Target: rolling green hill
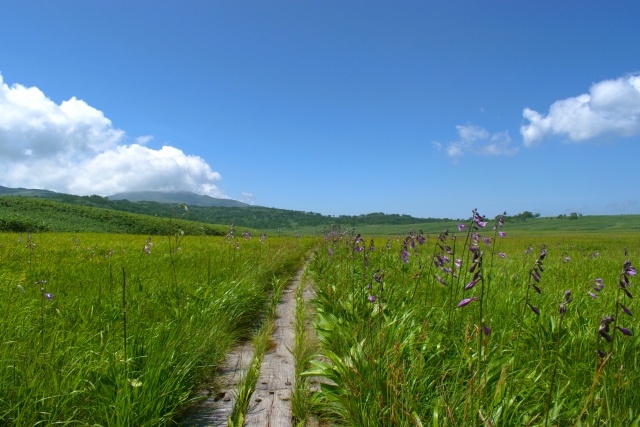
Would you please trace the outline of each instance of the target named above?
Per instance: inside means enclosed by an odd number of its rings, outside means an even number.
[[[142,234],[154,235],[161,234],[173,234],[181,230],[190,235],[225,235],[229,226],[206,224],[180,219],[169,219],[93,207],[72,205],[44,199],[10,196],[1,196],[0,201],[0,231],[11,231],[22,232],[33,231],[84,232],[96,232]],[[184,211],[175,215],[179,217]]]
[[[198,206],[197,203],[211,202],[200,198],[207,197],[188,193],[181,197],[175,193],[167,193],[166,197],[177,201],[169,203],[150,201],[113,200],[95,195],[91,196],[78,196],[42,190],[12,189],[0,187],[0,195],[4,194],[27,197],[45,198],[51,200],[69,204],[109,209],[125,212],[169,218],[176,207],[176,203],[184,203],[188,205],[190,213],[185,219],[212,224],[229,224],[234,223],[238,226],[264,230],[294,230],[300,227],[313,227],[328,228],[332,226],[351,226],[393,224],[398,225],[422,222],[441,222],[441,219],[429,218],[418,218],[407,215],[376,213],[353,216],[343,215],[335,217],[312,212],[307,212],[245,205],[241,206]],[[156,194],[144,193],[148,196],[143,198],[161,197]],[[185,200],[189,198],[188,194],[196,204],[190,204]]]

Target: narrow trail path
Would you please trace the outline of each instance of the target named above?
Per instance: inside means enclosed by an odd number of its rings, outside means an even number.
[[[291,427],[292,419],[290,399],[295,380],[295,362],[292,352],[294,341],[294,327],[296,308],[295,294],[305,267],[306,262],[297,272],[282,292],[281,298],[276,308],[274,331],[272,335],[273,347],[263,358],[260,374],[246,414],[244,426],[255,427]],[[252,362],[254,355],[254,347],[248,342],[238,346],[228,354],[221,366],[219,377],[219,392],[209,397],[194,410],[187,414],[181,423],[181,427],[228,427],[228,419],[232,412],[236,401],[238,381],[243,378]]]
[[[260,373],[255,390],[251,398],[245,420],[245,426],[254,427],[291,427],[291,392],[294,386],[295,378],[295,362],[292,352],[294,341],[294,326],[296,306],[295,293],[300,281],[305,265],[296,274],[282,294],[281,299],[276,309],[275,327],[272,337],[275,348],[264,356]]]
[[[225,359],[220,368],[219,384],[220,388],[218,393],[209,397],[200,404],[197,409],[188,414],[181,424],[184,427],[227,427],[228,423],[228,419],[232,412],[235,404],[237,393],[237,383],[245,374],[252,361],[254,353],[254,347],[248,342],[238,346],[226,355]]]

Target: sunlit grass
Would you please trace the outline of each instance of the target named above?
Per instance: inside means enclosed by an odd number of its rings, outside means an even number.
[[[12,426],[45,425],[157,426],[171,424],[176,415],[190,402],[198,385],[212,374],[230,347],[240,339],[248,337],[269,305],[268,296],[272,283],[289,278],[303,262],[305,253],[315,241],[302,239],[269,239],[263,244],[256,238],[249,240],[239,237],[237,245],[216,237],[173,237],[170,254],[168,237],[156,236],[151,238],[150,254],[144,250],[147,236],[92,234],[9,234],[0,234],[0,378],[0,424]],[[126,307],[126,339],[124,331],[124,303]]]
[[[527,425],[633,425],[640,419],[640,336],[637,303],[623,295],[621,300],[634,314],[633,318],[619,311],[618,321],[635,334],[629,338],[618,331],[612,344],[597,338],[599,325],[605,315],[615,314],[619,278],[625,259],[625,247],[632,265],[638,263],[640,236],[635,234],[512,235],[506,226],[507,237],[495,239],[489,225],[478,233],[492,239],[489,247],[479,238],[478,248],[483,252],[482,281],[467,291],[462,289],[473,280],[471,251],[465,246],[466,233],[458,233],[455,242],[449,234],[440,242],[449,246],[449,253],[436,246],[437,236],[432,235],[420,246],[416,236],[376,240],[372,252],[370,239],[354,241],[354,236],[332,234],[308,266],[317,291],[317,319],[314,325],[325,356],[330,362],[316,361],[306,375],[320,375],[336,384],[323,386],[318,398],[329,404],[330,412],[348,425],[489,425],[500,426]],[[530,272],[545,245],[547,253],[539,282],[532,281]],[[452,260],[441,267],[433,265],[434,255],[445,254]],[[568,289],[572,297],[563,319],[559,311]],[[602,278],[606,287],[599,293],[593,291],[595,278]],[[407,242],[408,262],[402,262],[403,242]],[[459,280],[441,269],[452,267]],[[457,258],[463,259],[460,270],[452,266]],[[630,292],[635,294],[636,278],[632,277]],[[461,307],[457,304],[472,297],[478,298]],[[541,291],[539,295],[530,283],[537,284]],[[437,273],[447,285],[443,285],[435,278]],[[373,279],[383,273],[380,283]],[[597,349],[607,354],[599,358]],[[598,293],[595,299],[586,292]],[[540,311],[537,316],[531,306]]]

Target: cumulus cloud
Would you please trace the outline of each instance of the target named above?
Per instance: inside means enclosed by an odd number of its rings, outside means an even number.
[[[456,162],[467,153],[479,155],[514,155],[519,149],[510,146],[512,141],[508,131],[500,132],[492,134],[485,129],[471,124],[456,126],[459,136],[458,140],[446,143],[445,153]],[[434,140],[432,144],[440,151],[442,144]]]
[[[124,131],[114,128],[110,120],[100,111],[73,97],[57,105],[36,87],[27,88],[16,84],[10,87],[5,83],[0,74],[0,185],[14,187],[41,188],[81,195],[90,194],[110,195],[118,192],[150,190],[163,191],[190,191],[215,197],[229,198],[216,185],[222,178],[201,157],[186,154],[177,148],[166,146],[156,150],[142,146],[154,138],[150,135],[138,137],[134,144],[126,144],[126,136]]]
[[[525,146],[532,146],[537,144],[545,138],[556,135],[566,136],[571,142],[580,142],[599,137],[616,136],[622,137],[640,134],[640,74],[628,77],[602,81],[592,85],[588,94],[583,94],[576,97],[559,100],[552,104],[546,116],[528,108],[524,109],[523,115],[530,123],[521,126],[520,131],[523,136]]]

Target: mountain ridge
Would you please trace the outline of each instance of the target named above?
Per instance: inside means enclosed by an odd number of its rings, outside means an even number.
[[[138,191],[134,192],[123,192],[105,197],[111,200],[127,200],[133,202],[139,202],[143,201],[150,202],[181,204],[208,207],[216,206],[227,207],[249,207],[250,205],[236,200],[216,198],[205,195],[201,195],[191,192],[182,191],[172,192],[150,191]]]

